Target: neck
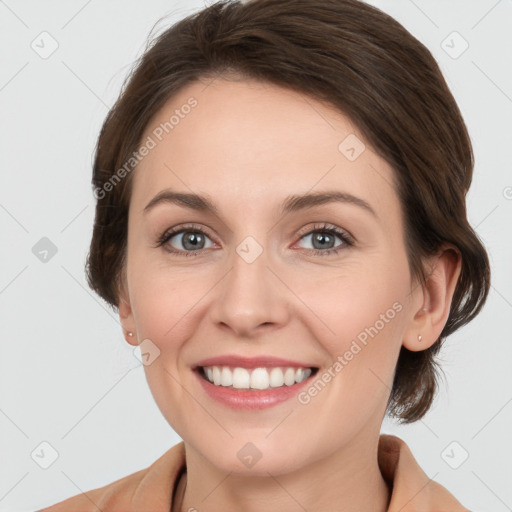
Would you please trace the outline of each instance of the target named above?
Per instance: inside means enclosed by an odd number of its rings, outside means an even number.
[[[199,510],[203,512],[242,510],[249,512],[258,512],[262,510],[279,510],[283,512],[295,512],[301,508],[310,512],[333,510],[333,503],[337,512],[354,512],[362,510],[371,510],[375,512],[387,512],[390,499],[390,491],[378,467],[377,457],[378,437],[372,445],[356,443],[350,446],[346,446],[326,458],[316,461],[293,472],[276,476],[246,476],[223,472],[209,463],[189,445],[185,445],[187,472],[178,487],[176,495],[176,512],[186,512],[190,510]]]

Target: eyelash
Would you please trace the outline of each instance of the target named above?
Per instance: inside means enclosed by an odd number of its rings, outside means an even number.
[[[306,249],[316,255],[323,256],[336,254],[348,247],[353,246],[355,242],[353,237],[345,231],[326,223],[317,224],[307,232],[301,235],[300,239],[313,233],[320,232],[335,235],[341,239],[343,243],[337,247],[325,250],[311,249]],[[160,247],[167,243],[172,238],[178,234],[185,233],[194,233],[209,236],[205,232],[194,224],[190,224],[167,231],[158,237],[155,247]],[[205,249],[194,251],[182,251],[174,249],[165,248],[166,251],[181,256],[196,256],[201,254]]]

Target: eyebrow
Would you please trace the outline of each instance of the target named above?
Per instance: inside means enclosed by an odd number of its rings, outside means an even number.
[[[320,192],[288,196],[281,207],[281,214],[286,214],[334,202],[350,204],[357,206],[370,213],[377,218],[377,215],[369,203],[362,199],[346,192],[333,191]],[[210,199],[204,196],[198,194],[177,192],[170,189],[165,189],[160,192],[150,200],[142,212],[146,214],[159,204],[173,204],[195,210],[212,213],[219,217],[219,210]]]

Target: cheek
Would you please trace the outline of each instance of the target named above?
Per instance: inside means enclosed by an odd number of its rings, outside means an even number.
[[[308,292],[308,305],[322,320],[315,319],[309,324],[313,334],[329,357],[328,367],[321,370],[312,384],[300,398],[308,410],[307,420],[315,424],[322,423],[322,428],[336,437],[340,424],[345,424],[347,416],[351,418],[351,427],[356,431],[378,412],[383,414],[392,385],[394,370],[401,344],[401,334],[404,328],[406,311],[404,300],[407,288],[406,281],[402,281],[394,274],[372,274],[370,269],[363,274],[355,272],[327,281],[322,281]],[[322,419],[326,410],[331,412],[328,418]]]
[[[328,341],[335,347],[338,340],[343,340],[355,338],[366,329],[375,324],[379,331],[391,331],[390,325],[400,323],[401,317],[398,311],[403,309],[403,304],[408,288],[408,281],[404,278],[403,273],[375,271],[370,266],[365,268],[352,268],[342,273],[331,273],[323,279],[316,279],[301,287],[299,296],[304,298],[305,304],[318,319],[318,327],[319,338]]]
[[[343,387],[359,390],[357,395],[366,388],[367,393],[377,391],[387,392],[386,385],[391,386],[394,369],[402,341],[402,335],[406,322],[406,300],[408,288],[406,273],[397,272],[390,268],[388,272],[373,271],[371,266],[361,270],[356,270],[318,281],[307,290],[303,289],[302,296],[307,297],[307,306],[316,315],[309,325],[314,335],[332,362],[330,371],[337,376],[342,375]],[[374,267],[382,269],[382,265]]]
[[[188,413],[177,414],[176,411],[192,407],[186,387],[181,386],[184,382],[183,366],[183,348],[191,337],[197,325],[196,308],[197,303],[204,294],[200,279],[186,279],[177,272],[166,269],[153,267],[149,264],[133,269],[131,285],[132,309],[140,340],[149,340],[157,347],[150,350],[158,354],[151,363],[144,366],[145,376],[154,399],[161,412],[175,431],[186,433]]]
[[[166,340],[181,339],[181,335],[185,334],[184,328],[187,324],[187,317],[193,316],[194,306],[204,294],[204,280],[198,276],[191,278],[190,270],[181,269],[176,267],[172,268],[158,260],[134,256],[129,267],[130,295],[135,322],[137,326],[141,337],[151,339],[163,351]]]

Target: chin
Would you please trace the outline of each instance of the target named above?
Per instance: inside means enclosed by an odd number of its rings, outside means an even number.
[[[246,437],[244,441],[233,441],[215,446],[210,445],[202,453],[211,463],[223,472],[241,476],[255,476],[268,477],[269,473],[274,476],[292,472],[306,463],[303,452],[300,453],[300,458],[297,457],[297,447],[290,446],[290,450],[283,450],[282,443],[278,445],[262,438],[260,443],[256,438],[252,443]]]

